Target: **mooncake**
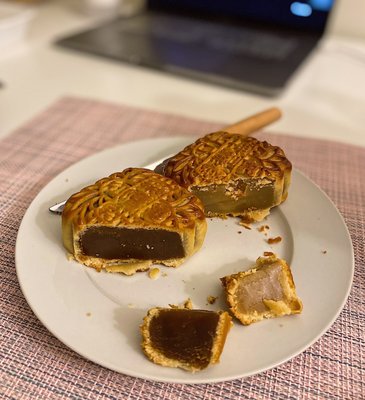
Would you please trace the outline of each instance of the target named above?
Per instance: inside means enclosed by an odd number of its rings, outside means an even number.
[[[237,273],[221,278],[228,304],[232,313],[242,324],[247,325],[261,320],[265,318],[272,318],[286,315],[302,313],[302,303],[297,294],[290,267],[284,260],[280,259],[274,255],[269,257],[259,257],[254,267],[247,271]]]
[[[154,263],[175,267],[181,264],[202,246],[207,227],[202,203],[197,197],[170,179],[143,168],[129,168],[121,172],[115,173],[84,188],[70,197],[65,204],[62,216],[62,230],[64,246],[78,262],[99,270],[105,269],[110,272],[121,272],[127,275],[133,274],[137,271],[147,270]]]
[[[225,343],[227,335],[232,325],[231,318],[228,312],[177,308],[154,308],[149,310],[145,318],[141,327],[142,338],[142,348],[147,357],[153,362],[157,364],[169,367],[181,368],[193,372],[199,371],[219,362]]]
[[[156,171],[174,180],[180,185],[199,197],[203,202],[207,216],[212,217],[240,216],[248,221],[259,221],[269,214],[271,208],[280,204],[287,198],[290,181],[292,166],[281,148],[255,138],[227,132],[220,131],[206,135],[156,167]]]

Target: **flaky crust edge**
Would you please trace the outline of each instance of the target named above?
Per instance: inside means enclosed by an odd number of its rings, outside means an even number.
[[[266,319],[278,317],[286,315],[297,314],[301,313],[303,308],[302,302],[296,293],[296,289],[291,270],[285,260],[279,259],[275,255],[268,257],[259,257],[256,261],[255,266],[249,270],[226,276],[220,279],[225,290],[226,300],[232,314],[244,325],[248,325]],[[243,277],[254,273],[263,266],[273,264],[279,262],[282,268],[283,276],[280,283],[286,297],[285,301],[278,301],[267,299],[262,300],[268,309],[266,312],[260,313],[256,312],[248,313],[241,313],[238,309],[238,305],[235,298],[235,294],[239,284],[239,279]]]
[[[180,368],[193,373],[197,372],[201,370],[188,363],[182,362],[168,358],[153,348],[149,331],[149,325],[153,318],[157,317],[160,310],[164,308],[157,307],[149,310],[143,320],[140,330],[142,338],[141,346],[144,353],[149,360],[156,364],[173,368]],[[228,333],[232,326],[232,319],[228,312],[224,311],[219,311],[219,319],[213,344],[211,358],[209,364],[204,369],[214,364],[219,363],[220,359],[226,340]]]

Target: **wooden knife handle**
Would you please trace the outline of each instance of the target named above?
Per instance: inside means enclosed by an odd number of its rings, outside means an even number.
[[[280,118],[282,114],[279,108],[273,107],[244,119],[232,125],[223,128],[222,131],[230,133],[237,133],[242,135],[247,136],[254,132],[259,130],[268,125],[276,121]]]

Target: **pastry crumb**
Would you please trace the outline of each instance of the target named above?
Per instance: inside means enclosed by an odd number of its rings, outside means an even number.
[[[156,267],[157,268],[152,268],[148,273],[150,279],[155,280],[159,277],[160,271],[160,269]]]
[[[242,231],[238,231],[238,234],[242,234]]]
[[[273,256],[276,254],[270,251],[264,251],[263,255],[266,257]]]
[[[242,220],[239,223],[239,225],[245,228],[246,229],[250,230],[252,229],[250,225],[250,223],[245,220],[240,219]]]
[[[91,312],[87,312],[86,315],[88,317],[90,317],[92,315]]]
[[[169,307],[175,309],[193,309],[193,305],[192,302],[190,298],[188,298],[181,304],[169,304]]]
[[[128,308],[135,308],[136,307],[135,304],[131,303],[128,303]]]
[[[184,308],[187,309],[192,309],[193,307],[193,306],[192,302],[190,298],[188,298],[183,304]]]
[[[243,224],[239,224],[245,228],[245,229],[250,230],[252,229],[249,225]]]
[[[218,298],[218,296],[214,296],[210,295],[207,298],[208,305],[209,304],[213,305],[216,301]]]
[[[279,236],[272,238],[268,238],[267,241],[269,244],[273,244],[278,243],[282,241],[282,238]]]
[[[271,228],[267,225],[262,225],[256,229],[260,232],[264,232],[270,229]]]
[[[323,250],[322,252],[323,254],[327,254],[327,250]]]

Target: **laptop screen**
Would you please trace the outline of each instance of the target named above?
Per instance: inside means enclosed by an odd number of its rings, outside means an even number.
[[[148,6],[150,9],[166,11],[173,11],[194,14],[197,16],[202,15],[206,18],[208,17],[231,18],[237,20],[244,20],[266,23],[294,28],[322,33],[324,29],[330,11],[333,6],[334,0],[300,0],[296,1],[282,0],[183,0],[148,0]]]

